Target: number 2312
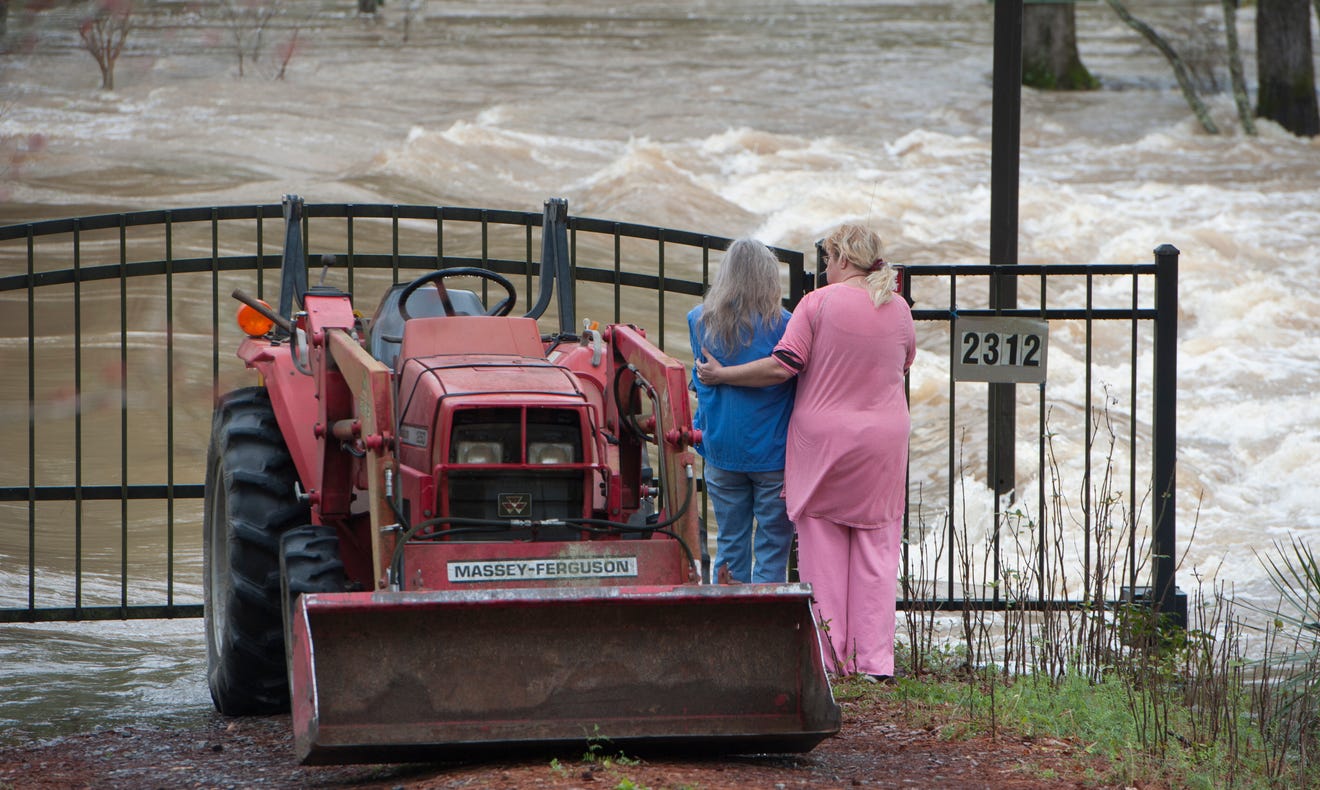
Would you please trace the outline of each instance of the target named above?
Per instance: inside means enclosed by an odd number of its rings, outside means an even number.
[[[1039,356],[1042,344],[1040,336],[1033,334],[1001,334],[997,332],[965,332],[962,339],[964,350],[961,363],[969,365],[1038,367],[1040,363]]]

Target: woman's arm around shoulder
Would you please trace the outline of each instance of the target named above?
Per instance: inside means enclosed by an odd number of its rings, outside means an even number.
[[[698,379],[704,384],[709,385],[727,384],[750,387],[763,387],[783,383],[795,375],[770,355],[744,364],[729,366],[721,365],[717,359],[703,349],[704,361],[697,362],[696,367]]]

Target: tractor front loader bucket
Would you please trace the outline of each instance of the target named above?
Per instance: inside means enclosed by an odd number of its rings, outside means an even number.
[[[363,592],[302,595],[297,604],[292,639],[292,702],[297,756],[305,764],[412,761],[518,750],[544,750],[602,744],[605,748],[737,753],[807,751],[840,728],[840,716],[823,667],[820,643],[809,606],[809,587],[792,583],[721,586],[573,587],[421,592]]]

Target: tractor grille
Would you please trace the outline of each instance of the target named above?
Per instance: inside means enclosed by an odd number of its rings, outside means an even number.
[[[533,473],[504,470],[451,471],[447,477],[448,513],[452,516],[510,523],[516,520],[539,520],[583,517],[583,471],[579,469],[556,471],[540,468]],[[453,537],[465,540],[576,540],[581,538],[581,530],[565,526],[533,528],[511,526],[505,529],[495,528],[462,531]]]

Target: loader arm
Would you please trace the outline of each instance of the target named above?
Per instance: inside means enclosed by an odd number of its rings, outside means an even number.
[[[392,472],[394,457],[392,373],[389,368],[369,355],[355,339],[342,329],[327,330],[326,339],[330,354],[341,373],[355,401],[356,420],[347,425],[337,424],[331,428],[336,437],[346,440],[360,439],[366,453],[368,507],[372,529],[381,531],[379,539],[371,541],[372,553],[371,558],[375,589],[384,589],[389,582],[386,558],[391,556],[398,530],[390,530],[387,525],[397,525],[388,499],[390,486],[386,478]]]
[[[691,448],[699,441],[699,433],[693,430],[687,391],[686,366],[647,341],[643,332],[635,327],[621,324],[608,327],[606,338],[613,350],[615,368],[626,367],[626,374],[614,376],[618,391],[626,387],[647,389],[654,402],[654,417],[643,426],[654,433],[660,456],[664,498],[670,511],[662,516],[679,519],[673,530],[690,550],[700,546],[700,529],[695,497],[695,458]],[[610,417],[615,424],[625,419],[632,399],[615,390],[610,401],[610,407],[618,411]],[[700,569],[697,565],[695,575],[700,578]]]

